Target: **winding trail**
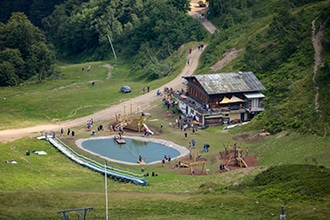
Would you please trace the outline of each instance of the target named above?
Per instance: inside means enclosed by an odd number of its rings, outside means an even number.
[[[87,116],[79,118],[72,120],[65,121],[54,124],[44,124],[25,128],[4,130],[0,131],[0,142],[8,142],[12,141],[17,140],[24,137],[35,137],[41,135],[45,131],[58,131],[62,128],[71,128],[80,126],[84,126],[89,119],[93,118],[93,120],[98,122],[101,121],[110,120],[115,118],[115,114],[122,111],[124,105],[129,106],[132,102],[136,106],[140,106],[140,109],[147,110],[152,107],[150,104],[158,99],[161,99],[161,97],[156,95],[157,88],[149,92],[134,98],[124,101],[121,103]],[[180,90],[185,86],[181,83],[183,82],[182,76],[192,75],[197,68],[199,59],[202,52],[198,49],[194,49],[188,57],[191,61],[189,65],[186,65],[180,74],[173,80],[165,85],[169,88],[173,88],[175,90]]]

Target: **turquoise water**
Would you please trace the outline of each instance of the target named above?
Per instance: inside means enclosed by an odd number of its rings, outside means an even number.
[[[152,163],[159,162],[164,158],[164,155],[170,155],[171,159],[180,156],[180,153],[176,150],[172,148],[157,143],[144,141],[140,141],[128,138],[125,138],[127,144],[119,144],[112,138],[105,138],[103,139],[98,139],[84,140],[81,144],[82,148],[104,157],[120,162],[133,163],[137,163],[140,154],[146,164]]]

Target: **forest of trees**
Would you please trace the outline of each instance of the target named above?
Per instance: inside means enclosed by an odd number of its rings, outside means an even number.
[[[87,0],[68,0],[64,1],[58,0],[51,1],[41,0],[28,1],[18,7],[23,2],[16,0],[11,5],[8,0],[0,4],[9,10],[0,16],[1,21],[5,21],[8,16],[8,11],[13,11],[18,10],[26,13],[33,24],[41,28],[49,43],[53,45],[58,59],[69,60],[78,62],[108,59],[112,54],[108,38],[111,38],[117,53],[122,59],[131,60],[135,76],[146,78],[150,80],[160,78],[168,74],[168,64],[162,62],[183,44],[192,41],[201,41],[206,35],[206,31],[201,28],[201,24],[197,21],[190,17],[187,13],[190,9],[190,0],[184,0]]]
[[[57,7],[51,15],[43,20],[43,26],[49,39],[55,46],[58,56],[65,59],[69,58],[83,60],[89,59],[98,60],[109,58],[112,54],[108,39],[111,38],[116,50],[120,57],[131,61],[135,68],[134,73],[150,80],[162,77],[167,74],[166,69],[161,61],[169,56],[183,44],[192,41],[202,40],[206,35],[206,31],[201,28],[201,24],[192,18],[186,13],[189,9],[189,1],[185,0],[176,1],[170,0],[166,1],[160,0],[92,0],[77,4],[77,0],[67,0],[65,3]]]
[[[17,85],[22,82],[29,79],[34,78],[39,81],[46,78],[56,72],[55,63],[55,53],[47,47],[45,37],[41,31],[30,22],[25,14],[21,12],[15,12],[11,17],[6,24],[0,23],[0,86],[10,86]]]

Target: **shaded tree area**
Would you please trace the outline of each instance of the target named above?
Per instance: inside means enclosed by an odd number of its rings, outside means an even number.
[[[90,0],[77,5],[77,0],[68,0],[64,4],[57,6],[53,14],[43,20],[44,28],[50,41],[54,44],[58,54],[61,58],[77,60],[98,60],[108,58],[112,55],[108,37],[112,40],[118,55],[123,58],[131,60],[136,64],[138,70],[154,69],[157,73],[152,75],[147,74],[146,78],[153,79],[161,77],[166,73],[168,68],[159,64],[169,56],[183,44],[193,40],[201,40],[206,36],[206,32],[201,28],[201,24],[190,17],[186,12],[189,8],[187,6],[187,1],[177,1],[174,8],[173,1],[152,0]]]
[[[0,86],[10,86],[17,85],[20,83],[33,77],[40,81],[46,78],[55,72],[55,58],[54,54],[47,46],[45,37],[40,30],[32,24],[22,12],[14,13],[6,24],[0,22]]]
[[[9,18],[10,18],[12,13],[15,12],[23,12],[35,26],[41,28],[41,22],[44,17],[48,16],[53,12],[55,4],[56,5],[58,5],[64,2],[66,0],[4,0],[0,1],[0,22],[6,23]]]

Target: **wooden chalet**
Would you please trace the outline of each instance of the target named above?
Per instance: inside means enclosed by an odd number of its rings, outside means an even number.
[[[229,121],[236,122],[242,122],[250,120],[256,114],[264,110],[262,100],[265,96],[260,92],[266,89],[252,72],[239,72],[235,73],[231,72],[230,73],[208,74],[202,75],[184,76],[184,83],[186,86],[186,93],[178,95],[180,110],[187,115],[192,117],[202,125],[208,125],[226,123]]]

